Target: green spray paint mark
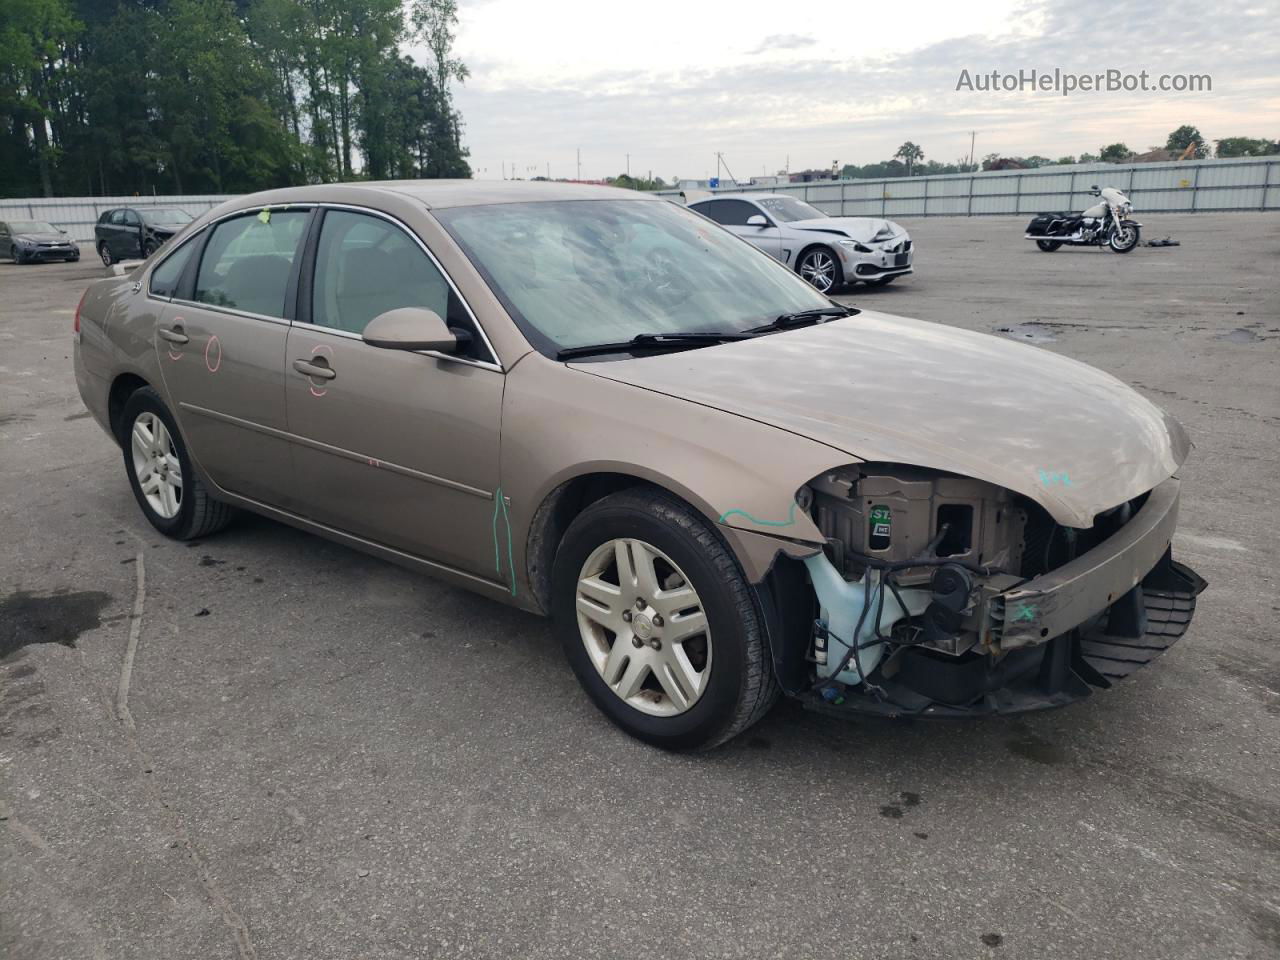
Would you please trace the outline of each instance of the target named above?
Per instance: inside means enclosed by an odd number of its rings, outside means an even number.
[[[718,522],[723,523],[731,516],[738,515],[745,517],[750,521],[758,525],[777,527],[783,527],[793,525],[795,517],[796,503],[792,502],[787,521],[772,521],[759,519],[742,509],[731,509],[720,516]]]
[[[1015,612],[1011,622],[1035,622],[1037,618],[1036,609],[1034,605],[1027,603],[1023,603]]]
[[[510,591],[513,597],[517,594],[516,579],[513,559],[512,536],[509,515],[501,487],[494,493],[495,503],[492,531],[495,554],[495,570],[501,575],[501,551],[499,546],[498,523],[500,512],[505,525],[507,548],[507,560],[510,579]]]

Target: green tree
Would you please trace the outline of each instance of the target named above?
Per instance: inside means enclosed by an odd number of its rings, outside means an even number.
[[[901,145],[893,158],[902,160],[906,167],[906,175],[911,177],[912,167],[916,162],[924,159],[924,152],[919,146],[908,140]]]
[[[1117,163],[1121,163],[1127,161],[1134,153],[1123,143],[1117,142],[1101,148],[1099,158],[1102,162]]]
[[[1192,155],[1196,158],[1202,159],[1208,157],[1209,153],[1207,143],[1198,129],[1193,126],[1184,124],[1173,131],[1169,134],[1164,149],[1181,153],[1194,143],[1195,147]]]
[[[1217,141],[1216,150],[1216,156],[1222,158],[1235,157],[1258,156],[1280,154],[1280,143],[1270,140],[1245,137],[1228,137]]]

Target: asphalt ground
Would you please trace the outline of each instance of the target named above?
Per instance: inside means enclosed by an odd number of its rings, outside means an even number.
[[[102,273],[90,250],[78,265],[0,266],[0,953],[7,960],[426,957],[1259,958],[1280,956],[1280,673],[1277,514],[1280,497],[1280,215],[1143,216],[1146,237],[1173,236],[1181,247],[1040,252],[1022,238],[1021,218],[905,220],[918,245],[917,274],[881,290],[854,289],[846,299],[863,306],[1026,339],[1109,370],[1178,416],[1194,438],[1174,554],[1211,581],[1189,634],[1163,658],[1114,690],[1057,713],[977,722],[840,722],[785,703],[740,739],[709,755],[669,756],[629,739],[600,717],[577,687],[545,622],[262,519],[246,518],[219,536],[190,545],[163,540],[144,522],[126,483],[119,452],[82,409],[69,364],[72,314],[83,287]]]

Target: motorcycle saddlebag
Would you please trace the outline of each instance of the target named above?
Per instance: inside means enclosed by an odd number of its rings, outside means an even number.
[[[1034,216],[1027,228],[1026,233],[1040,236],[1050,234],[1052,224],[1058,224],[1058,229],[1051,232],[1060,234],[1064,222],[1070,219],[1069,215],[1061,213],[1044,213]]]

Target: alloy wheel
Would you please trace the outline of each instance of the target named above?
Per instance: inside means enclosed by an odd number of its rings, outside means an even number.
[[[151,509],[163,519],[171,519],[177,515],[181,507],[183,490],[183,478],[179,459],[171,436],[162,420],[153,413],[142,412],[134,421],[131,433],[131,447],[133,467],[141,491]]]
[[[694,706],[706,690],[712,664],[712,644],[703,605],[695,589],[677,565],[657,548],[639,539],[611,539],[592,552],[579,571],[576,600],[577,620],[581,638],[592,664],[611,691],[634,709],[654,716],[667,717],[682,714]]]
[[[836,265],[833,257],[824,250],[813,250],[806,254],[800,262],[800,275],[813,286],[821,292],[826,292],[835,285]]]

